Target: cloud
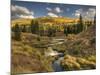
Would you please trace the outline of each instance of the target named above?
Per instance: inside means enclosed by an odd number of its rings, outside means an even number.
[[[34,13],[33,12],[29,10],[25,7],[20,6],[16,5],[12,5],[11,7],[11,11],[12,15],[11,14],[12,19],[21,18],[34,18],[34,15],[33,17]]]
[[[87,18],[94,18],[94,17],[96,13],[96,9],[91,8],[90,7],[86,13],[86,15],[83,15]]]
[[[79,10],[76,10],[74,15],[77,17],[79,17],[80,13],[81,15],[83,11],[82,9],[77,9]]]
[[[47,14],[48,16],[53,17],[60,17],[60,13],[62,13],[63,12],[60,7],[50,8],[48,7],[46,8],[48,13]]]
[[[26,16],[28,15],[21,15],[18,17],[23,18],[34,18],[34,17],[30,15]]]
[[[46,8],[48,11],[52,11],[52,9],[48,7]]]
[[[57,7],[53,10],[55,10],[55,13],[59,13],[63,12],[60,7]]]
[[[58,17],[58,15],[51,12],[50,11],[47,15],[51,17]]]
[[[93,20],[96,13],[96,9],[92,8],[90,8],[86,10],[80,9],[78,9],[74,12],[76,13],[71,14],[77,17],[79,17],[80,13],[82,15],[84,19],[88,19]]]

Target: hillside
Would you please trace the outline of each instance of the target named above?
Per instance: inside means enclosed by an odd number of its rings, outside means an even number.
[[[91,26],[85,31],[84,31],[77,35],[69,35],[67,38],[67,42],[65,43],[66,47],[65,55],[63,61],[62,59],[61,64],[64,68],[64,69],[68,71],[69,70],[82,70],[95,69],[96,67],[96,36],[95,38],[96,32],[94,24],[93,26]]]
[[[54,17],[42,17],[38,18],[34,18],[37,20],[41,23],[43,24],[43,23],[56,24],[60,24],[69,23],[73,23],[78,21],[78,19],[71,18],[61,17],[58,18]],[[11,21],[11,24],[12,26],[16,24],[17,23],[20,25],[26,24],[24,25],[29,25],[32,19],[26,19],[22,18],[24,19],[16,19]],[[34,20],[34,19],[33,18],[33,20]]]
[[[95,33],[96,30],[95,30],[95,26],[93,25],[93,26],[91,26],[86,31],[81,32],[80,34],[77,35],[70,35],[67,38],[68,41],[67,41],[66,45],[67,45],[67,47],[69,51],[69,53],[74,54],[74,55],[78,55],[79,54],[79,55],[82,55],[85,56],[85,55],[88,56],[88,55],[95,55],[95,53],[96,51],[95,50],[97,50],[95,48],[96,41],[95,40],[96,40],[96,37],[95,37],[96,34]],[[74,52],[76,52],[74,53]],[[68,45],[67,44],[68,44]],[[76,54],[75,54],[76,53]]]
[[[40,47],[40,44],[43,42],[41,42],[37,40],[37,36],[33,34],[29,33],[22,33],[22,41],[17,41],[13,39],[12,40],[12,56],[11,54],[12,62],[11,60],[12,65],[11,70],[12,70],[12,74],[26,73],[30,73],[43,72],[52,72],[53,70],[51,65],[52,65],[51,63],[53,59],[50,57],[45,57],[43,53],[43,50],[45,49],[37,48],[36,49],[35,45],[39,44]],[[47,43],[49,41],[47,40],[45,42],[42,43]],[[44,38],[47,39],[48,39],[49,38]]]
[[[29,22],[33,19],[25,19],[19,18],[21,19],[15,19],[11,21],[11,26],[13,26],[17,23],[20,25],[24,25],[22,24],[27,25],[31,23]]]

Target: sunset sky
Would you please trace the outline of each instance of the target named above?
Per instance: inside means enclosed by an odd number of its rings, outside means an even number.
[[[86,19],[93,19],[95,14],[96,14],[96,8],[95,6],[85,5],[80,5],[66,4],[50,3],[36,2],[18,1],[12,1],[11,6],[11,17],[12,19],[21,18],[34,18],[47,16],[54,17],[67,17],[76,18],[80,15],[78,14],[82,14],[82,16]]]

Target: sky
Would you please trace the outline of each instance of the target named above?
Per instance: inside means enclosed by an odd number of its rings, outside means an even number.
[[[33,2],[21,1],[12,1],[11,4],[11,17],[12,19],[23,18],[35,18],[48,16],[53,17],[67,17],[74,18],[78,18],[80,14],[81,14],[84,19],[93,19],[96,13],[96,8],[95,6],[85,5],[77,5],[69,4],[65,4],[51,3],[35,2],[31,1]]]

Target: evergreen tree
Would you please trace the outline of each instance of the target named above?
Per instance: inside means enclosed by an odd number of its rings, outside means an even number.
[[[80,13],[79,19],[78,30],[78,32],[82,32],[83,30],[83,26],[82,15]]]
[[[67,29],[67,27],[64,27],[64,33],[67,37],[68,34]]]
[[[14,39],[18,41],[22,40],[21,39],[21,33],[20,28],[18,24],[16,24],[14,28]]]
[[[31,32],[32,34],[35,33],[34,30],[34,23],[35,25],[34,20],[32,20],[31,23]]]
[[[68,26],[67,29],[68,34],[70,34],[70,26]]]
[[[94,25],[96,25],[96,15],[95,13],[94,20]]]
[[[76,34],[77,34],[77,27],[75,23],[73,26],[74,31],[73,29],[73,33]]]
[[[35,33],[39,35],[40,34],[39,31],[39,21],[36,20],[35,23],[35,29],[34,27]]]
[[[31,23],[31,30],[32,34],[38,34],[39,32],[39,25],[38,21],[32,20]]]
[[[52,31],[52,35],[55,36],[56,36],[56,28],[53,28]]]
[[[48,30],[48,37],[51,37],[52,35],[52,29],[50,27]]]
[[[23,24],[22,32],[27,32],[26,26],[24,25]]]

